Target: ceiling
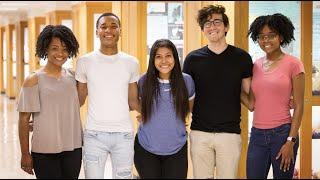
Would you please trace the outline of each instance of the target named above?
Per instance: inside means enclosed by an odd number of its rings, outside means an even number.
[[[30,17],[39,16],[44,16],[45,13],[56,10],[71,10],[71,7],[82,1],[0,1],[0,24],[1,26],[14,23],[18,21],[25,20],[26,20]]]

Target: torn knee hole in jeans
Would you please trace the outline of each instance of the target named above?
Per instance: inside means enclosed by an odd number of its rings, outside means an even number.
[[[132,173],[130,168],[126,168],[124,169],[120,169],[116,171],[116,177],[121,178],[132,178]]]
[[[84,162],[87,163],[99,163],[99,157],[95,155],[89,154],[85,154],[84,157]]]

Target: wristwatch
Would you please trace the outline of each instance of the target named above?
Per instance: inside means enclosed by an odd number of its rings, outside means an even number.
[[[287,137],[287,141],[290,141],[294,143],[296,142],[296,138],[292,137],[288,136],[290,137]]]

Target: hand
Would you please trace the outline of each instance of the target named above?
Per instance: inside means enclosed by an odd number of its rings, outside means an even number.
[[[294,104],[293,99],[290,99],[289,103],[290,109],[294,109],[295,108]]]
[[[313,128],[312,131],[313,135],[315,133],[320,133],[320,129]]]
[[[33,175],[34,174],[33,171],[33,162],[32,158],[30,154],[26,154],[28,155],[22,155],[21,158],[21,169],[29,174]]]
[[[29,121],[29,132],[32,132],[33,130],[33,120],[31,121]]]
[[[283,170],[285,172],[289,170],[291,162],[292,162],[293,165],[294,160],[294,156],[293,149],[294,143],[289,141],[287,141],[281,148],[276,158],[277,159],[279,159],[281,155],[280,171],[281,170]]]
[[[141,123],[142,119],[142,115],[140,114],[139,113],[136,117],[138,122]]]

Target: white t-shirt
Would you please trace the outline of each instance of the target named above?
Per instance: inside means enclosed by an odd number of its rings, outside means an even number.
[[[76,69],[76,74],[75,76],[76,80],[82,83],[87,83],[88,93],[88,112],[86,129],[107,132],[133,132],[133,126],[132,121],[130,118],[128,100],[128,89],[129,83],[137,82],[139,78],[139,65],[138,60],[134,57],[122,52],[120,52],[114,55],[105,55],[100,52],[100,50],[96,50],[79,58]]]

